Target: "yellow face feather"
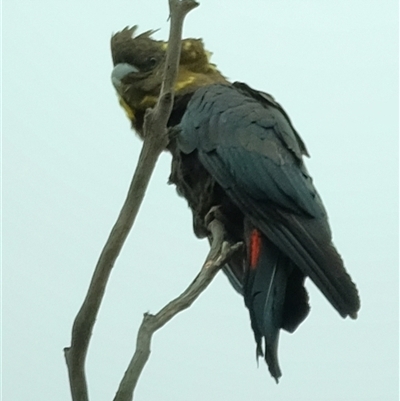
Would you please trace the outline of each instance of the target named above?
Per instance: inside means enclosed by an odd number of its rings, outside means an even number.
[[[120,106],[123,108],[129,120],[134,121],[135,119],[135,113],[120,95],[118,95],[119,101]]]
[[[178,72],[178,76],[174,88],[175,93],[181,92],[187,88],[196,86],[197,87],[215,82],[207,76],[203,74],[194,73],[186,69],[182,68]],[[154,107],[158,100],[158,96],[146,95],[140,102],[135,109],[141,110],[145,110],[148,108]],[[119,102],[121,106],[124,110],[127,116],[131,120],[135,120],[135,110],[119,95]]]
[[[198,88],[216,83],[227,83],[227,81],[217,69],[215,65],[210,63],[210,58],[212,53],[205,50],[202,39],[182,39],[181,54],[178,73],[174,89],[177,96],[197,90]],[[119,102],[129,119],[134,122],[138,119],[138,113],[144,112],[148,108],[154,107],[158,99],[158,92],[161,88],[161,83],[160,76],[162,63],[155,74],[144,78],[142,77],[125,90],[120,90]],[[148,35],[145,37],[139,36],[135,39],[131,37],[127,38],[122,38],[122,32],[119,41],[123,43],[119,45],[122,50],[118,50],[116,37],[114,41],[114,49],[113,58],[114,62],[127,62],[124,58],[130,51],[133,54],[141,55],[142,58],[132,59],[140,66],[140,62],[153,54],[150,52],[155,52],[155,57],[160,57],[159,51],[165,52],[168,47],[168,42],[154,41]]]

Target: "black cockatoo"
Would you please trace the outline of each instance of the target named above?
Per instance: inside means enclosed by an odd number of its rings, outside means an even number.
[[[360,303],[357,289],[344,267],[342,259],[333,244],[326,211],[303,161],[303,156],[308,155],[306,147],[283,108],[269,94],[255,90],[243,83],[230,83],[209,60],[210,56],[199,39],[182,39],[178,77],[175,86],[174,106],[168,124],[171,134],[167,149],[172,155],[170,182],[176,185],[178,193],[186,199],[193,214],[193,225],[196,236],[202,238],[209,236],[206,219],[212,209],[223,222],[229,238],[232,242],[242,241],[245,245],[243,251],[234,256],[224,270],[233,286],[244,296],[257,346],[257,356],[265,356],[271,375],[277,380],[281,375],[277,354],[279,334],[281,329],[293,332],[309,313],[308,295],[304,285],[305,278],[309,277],[341,316],[356,318]],[[146,109],[155,105],[160,92],[166,56],[167,42],[152,40],[152,30],[135,37],[136,27],[124,29],[113,36],[111,42],[113,65],[112,80],[120,101],[139,136],[143,136],[143,122]]]

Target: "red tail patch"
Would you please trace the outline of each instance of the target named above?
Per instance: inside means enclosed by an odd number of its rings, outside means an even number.
[[[256,229],[253,229],[250,236],[250,268],[255,269],[258,262],[260,256],[261,248],[261,236],[260,232]]]

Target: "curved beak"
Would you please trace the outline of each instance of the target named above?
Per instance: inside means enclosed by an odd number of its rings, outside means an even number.
[[[118,93],[119,92],[120,92],[122,82],[121,82],[123,78],[127,75],[131,73],[136,73],[140,71],[135,67],[127,63],[118,63],[114,68],[111,75],[111,79],[114,86]]]

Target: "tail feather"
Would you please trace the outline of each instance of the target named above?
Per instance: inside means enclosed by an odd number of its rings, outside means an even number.
[[[257,356],[264,356],[270,372],[277,382],[281,375],[278,357],[279,332],[283,328],[293,331],[308,314],[308,298],[303,296],[297,299],[287,291],[288,286],[294,289],[296,294],[305,294],[297,289],[299,283],[301,287],[305,279],[293,281],[294,266],[288,258],[283,255],[281,251],[258,230],[252,228],[246,230],[247,246],[248,252],[246,266],[246,273],[244,281],[244,299],[250,314],[251,323],[257,345]]]
[[[289,277],[287,284],[282,328],[292,334],[308,315],[310,310],[309,301],[309,297],[306,288],[304,287],[305,277],[303,273],[295,266],[291,260],[287,259],[286,263],[293,266],[292,272]]]
[[[282,210],[269,210],[264,203],[253,199],[235,186],[226,188],[228,193],[235,201],[240,209],[249,211],[247,218],[251,220],[253,225],[258,228],[280,249],[283,254],[287,255],[303,274],[311,279],[342,317],[356,318],[360,307],[360,301],[357,288],[344,266],[342,259],[333,245],[327,217],[314,218],[298,215]]]

